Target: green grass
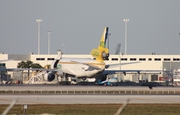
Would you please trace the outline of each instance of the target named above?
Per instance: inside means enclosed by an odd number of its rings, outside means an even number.
[[[26,114],[40,114],[47,113],[61,115],[114,115],[114,113],[116,113],[118,109],[121,105],[119,104],[58,104],[48,105],[42,104],[44,105],[29,105],[29,107],[27,111],[26,110]],[[121,115],[180,115],[180,104],[130,104],[126,106]],[[22,106],[20,105],[15,105],[10,111],[8,114],[14,114],[18,115],[22,114]],[[2,113],[8,105],[0,105],[0,113]]]

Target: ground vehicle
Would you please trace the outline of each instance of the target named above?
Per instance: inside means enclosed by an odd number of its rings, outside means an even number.
[[[96,84],[100,85],[109,86],[117,86],[118,84],[118,79],[116,78],[107,78],[106,80],[102,81],[98,79],[97,81],[96,79]]]

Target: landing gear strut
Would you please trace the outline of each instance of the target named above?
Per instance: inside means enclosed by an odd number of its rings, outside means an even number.
[[[86,85],[86,78],[82,78],[83,82],[81,83],[84,85]]]

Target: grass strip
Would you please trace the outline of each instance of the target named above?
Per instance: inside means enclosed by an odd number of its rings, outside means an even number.
[[[51,104],[45,105],[47,104],[38,104],[36,105],[28,105],[28,110],[27,108],[26,114],[42,114],[46,113],[60,115],[114,115],[118,109],[121,105],[122,104]],[[180,113],[180,104],[128,104],[123,111],[121,115],[179,115]],[[22,105],[15,105],[10,111],[8,114],[14,114],[19,115],[23,114],[22,107]],[[0,113],[2,113],[8,105],[0,105]]]

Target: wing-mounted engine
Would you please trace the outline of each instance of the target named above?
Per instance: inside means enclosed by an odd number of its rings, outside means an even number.
[[[44,74],[44,80],[51,82],[52,81],[56,78],[54,77],[59,77],[57,76],[62,77],[63,76],[63,72],[61,71],[50,71],[52,72],[48,72]]]
[[[62,53],[59,49],[58,51],[58,55],[56,59],[52,62],[50,68],[51,70],[46,72],[44,75],[44,78],[45,80],[50,82],[54,80],[56,76],[56,73],[60,75],[64,74],[59,70],[60,71],[54,70],[53,72],[53,69],[57,69],[57,65],[60,60],[61,60],[62,56]]]
[[[52,81],[55,79],[55,72],[46,72],[48,73],[44,74],[44,80],[51,82]]]

